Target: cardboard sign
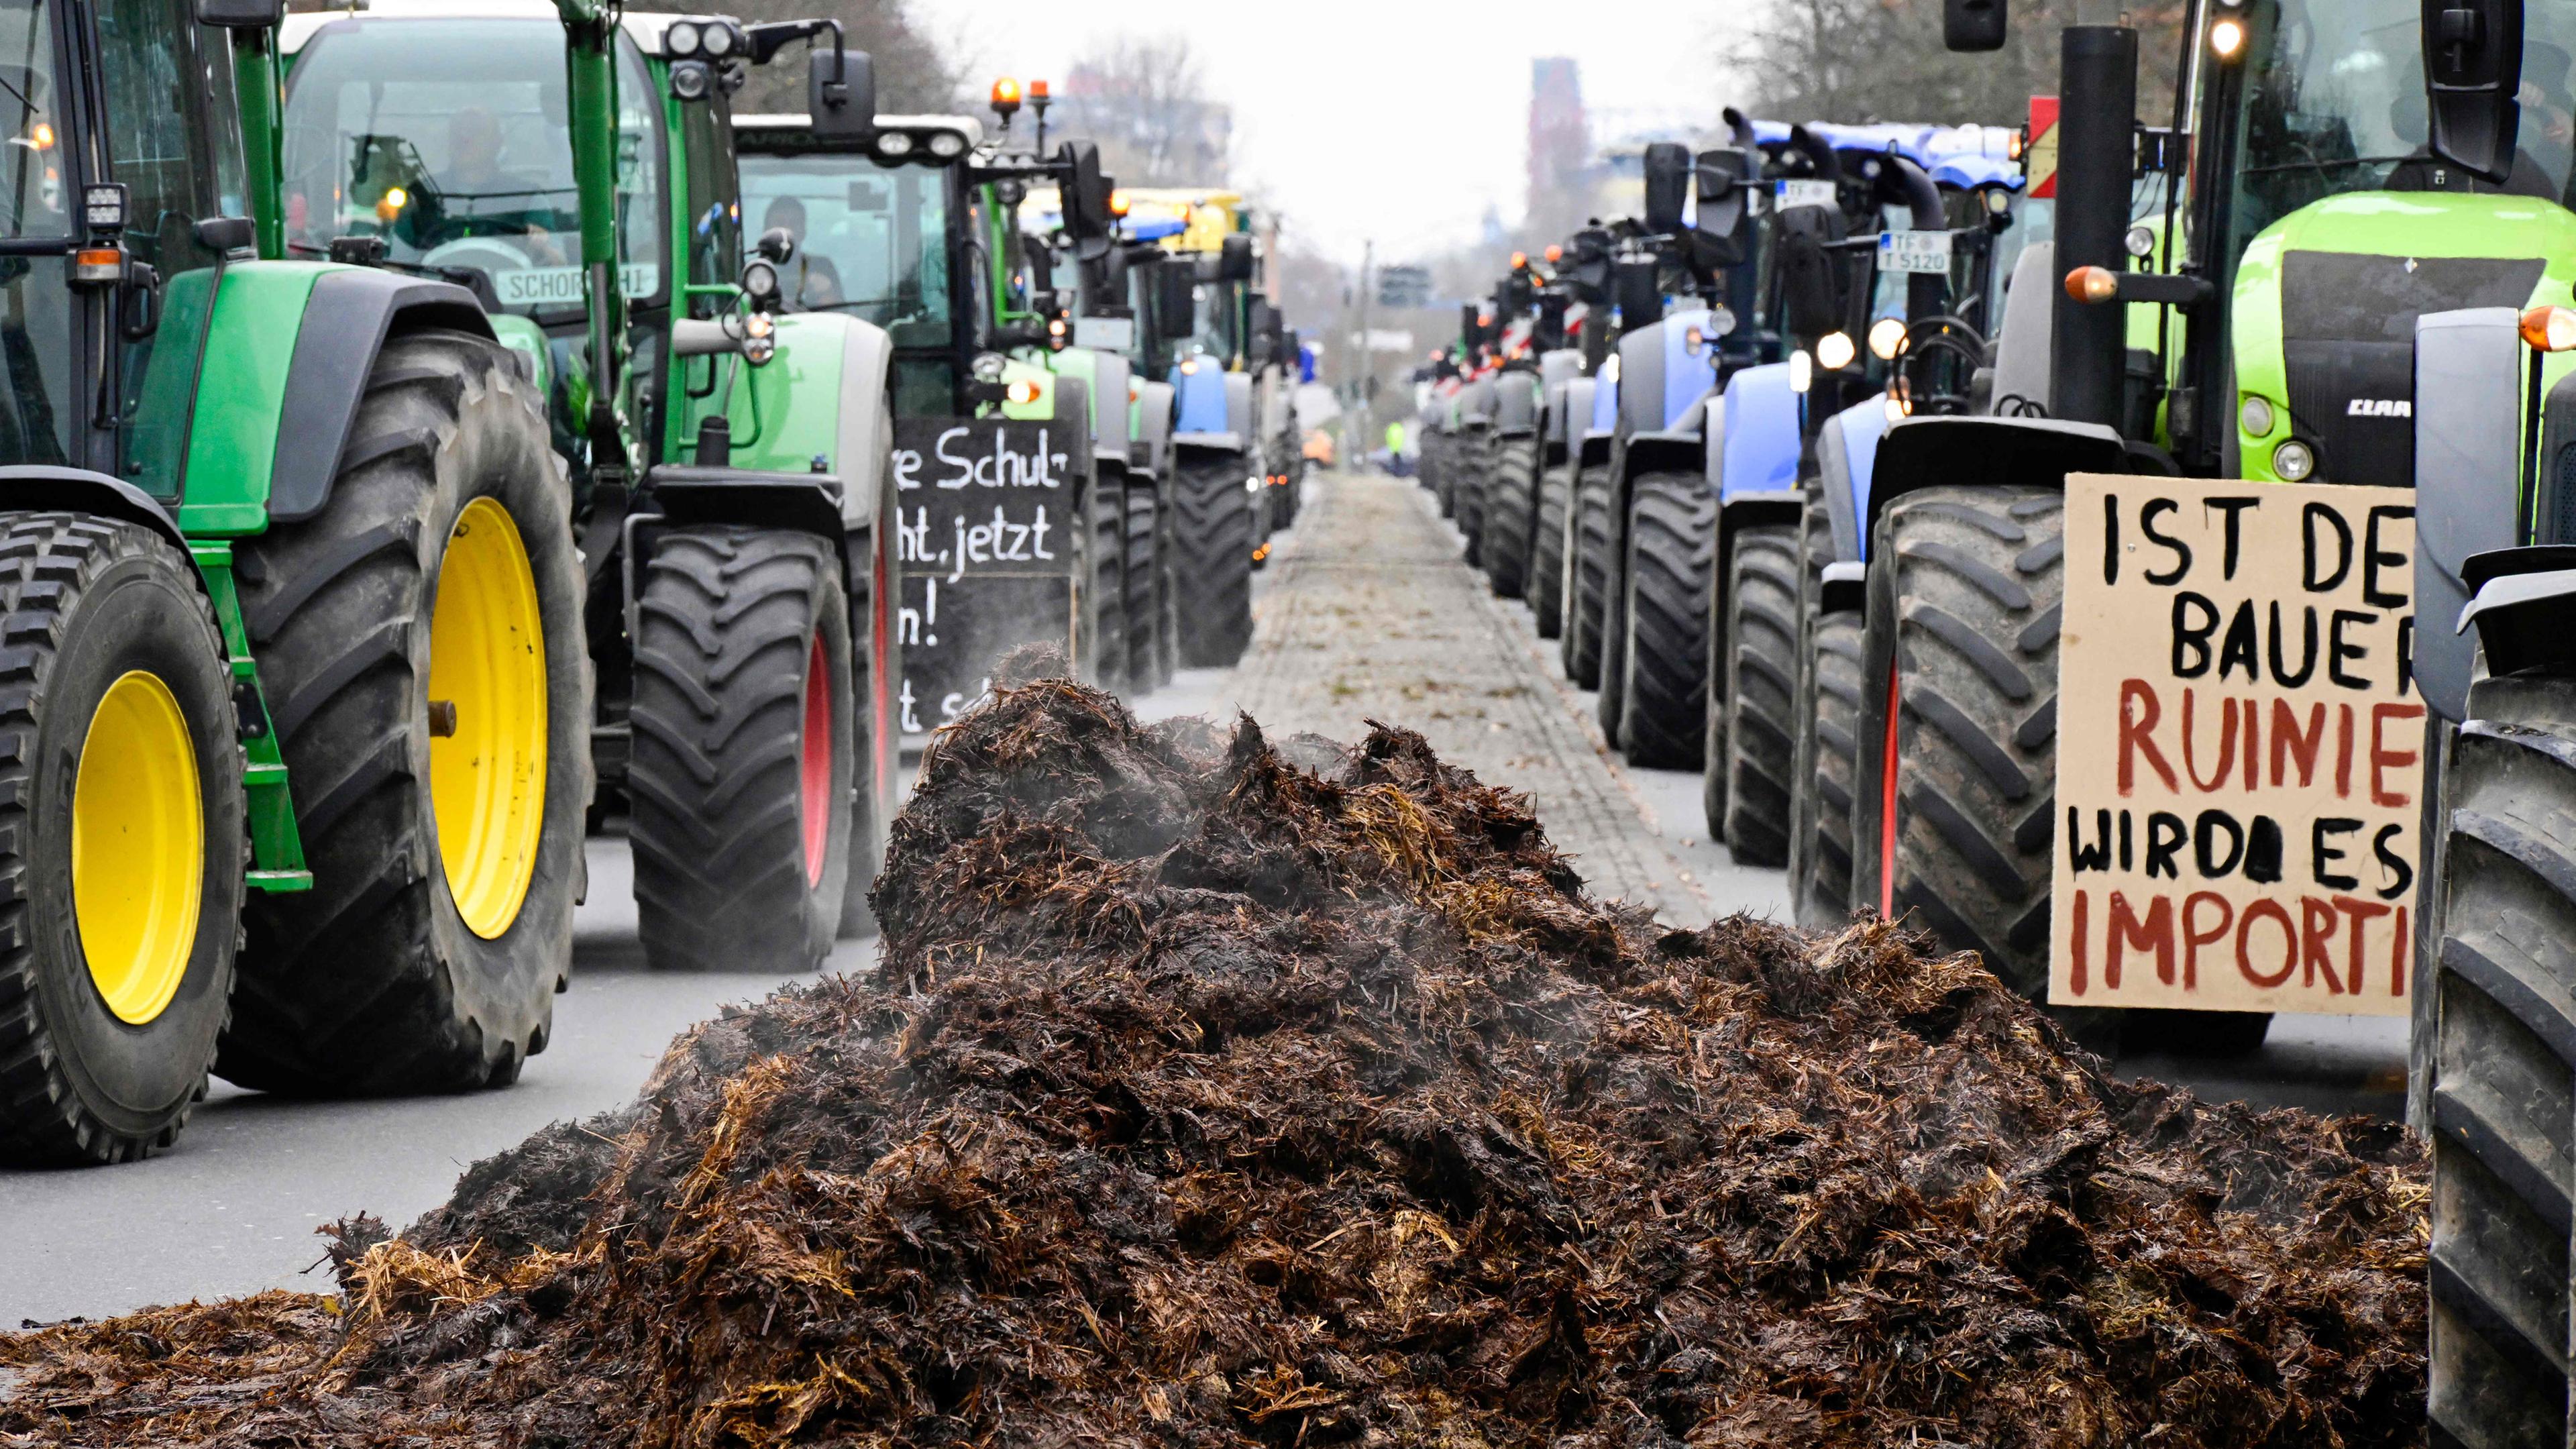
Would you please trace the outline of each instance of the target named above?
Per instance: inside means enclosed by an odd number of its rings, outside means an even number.
[[[896,550],[905,575],[899,620],[905,674],[897,693],[903,734],[916,737],[950,723],[987,694],[994,661],[1023,643],[1056,642],[1072,655],[1077,602],[1081,491],[1091,468],[1089,430],[1060,421],[901,417],[895,422]]]
[[[2060,669],[2050,1000],[2059,1004],[2403,1015],[2407,1011],[2426,711],[2412,684],[2414,497],[2406,489],[2082,475],[2068,479]]]

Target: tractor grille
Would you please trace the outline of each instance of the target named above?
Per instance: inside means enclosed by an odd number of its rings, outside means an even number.
[[[2318,446],[2318,482],[2410,486],[2413,480],[2412,349],[2415,320],[2421,315],[2468,308],[2525,305],[2543,270],[2542,259],[2440,258],[2292,251],[2285,257],[2281,297],[2288,404],[2295,432]]]

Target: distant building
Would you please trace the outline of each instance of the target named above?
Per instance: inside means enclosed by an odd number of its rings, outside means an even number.
[[[1590,137],[1577,60],[1563,56],[1534,59],[1528,116],[1525,229],[1532,237],[1559,237],[1569,232],[1588,215],[1593,186]]]

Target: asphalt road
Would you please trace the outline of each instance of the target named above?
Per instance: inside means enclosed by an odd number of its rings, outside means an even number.
[[[557,1004],[555,1040],[510,1091],[426,1099],[340,1103],[285,1102],[218,1084],[173,1153],[139,1164],[93,1171],[0,1172],[0,1327],[278,1287],[328,1288],[316,1226],[364,1210],[400,1226],[444,1199],[461,1169],[556,1119],[585,1117],[630,1100],[674,1034],[728,1002],[759,996],[787,978],[756,974],[664,975],[642,969],[623,841],[592,841],[590,902],[579,913],[573,987]],[[1147,717],[1253,710],[1268,726],[1356,739],[1369,716],[1421,729],[1445,757],[1532,794],[1551,833],[1599,890],[1653,902],[1669,919],[1695,921],[1730,912],[1781,915],[1788,901],[1780,872],[1742,868],[1705,835],[1696,774],[1632,769],[1600,743],[1591,695],[1572,688],[1521,606],[1497,602],[1457,560],[1456,537],[1409,481],[1331,479],[1256,584],[1256,647],[1235,671],[1192,671],[1139,704]],[[2208,1095],[2335,1112],[2402,1113],[2405,1023],[2371,1018],[2281,1017],[2262,1052],[2229,1062],[2133,1057],[2119,1070],[2186,1083]],[[875,956],[874,939],[843,943],[827,969],[863,969]]]

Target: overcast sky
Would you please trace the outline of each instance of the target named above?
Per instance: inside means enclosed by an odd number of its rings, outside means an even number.
[[[1628,117],[1713,116],[1729,99],[1729,79],[1714,66],[1729,37],[1740,33],[1749,0],[1270,0],[1080,0],[1054,6],[1004,6],[988,0],[909,0],[913,17],[991,74],[1058,78],[1075,58],[1120,33],[1187,36],[1219,96],[1235,105],[1238,181],[1271,202],[1303,242],[1356,263],[1364,241],[1375,239],[1379,260],[1401,260],[1475,238],[1489,205],[1511,224],[1524,208],[1526,120],[1532,58],[1565,54],[1579,60],[1586,104]]]

